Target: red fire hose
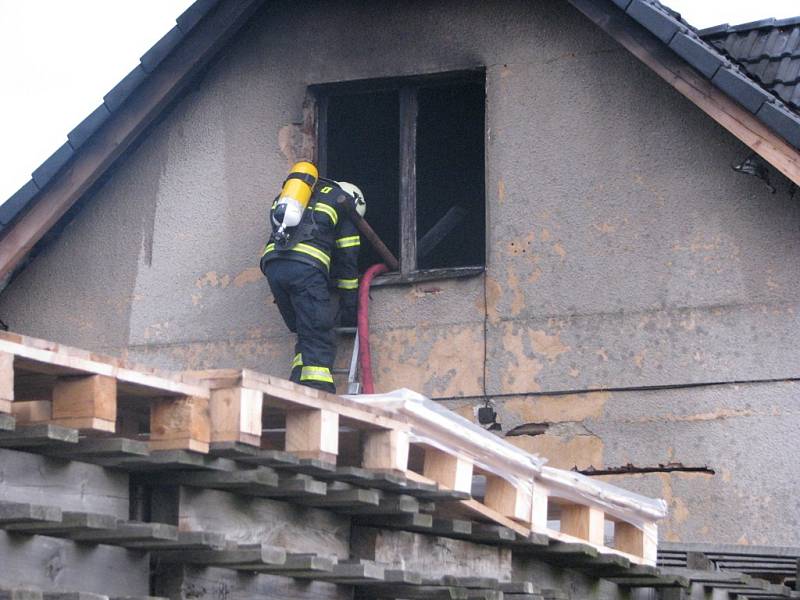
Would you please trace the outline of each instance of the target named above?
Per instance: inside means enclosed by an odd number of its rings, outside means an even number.
[[[357,326],[359,345],[359,366],[362,383],[363,393],[368,394],[374,393],[369,340],[369,296],[370,286],[373,278],[389,270],[386,264],[380,263],[370,266],[362,277],[359,285],[358,300]]]

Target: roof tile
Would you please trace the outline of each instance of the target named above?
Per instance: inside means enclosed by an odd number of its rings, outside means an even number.
[[[78,149],[106,120],[110,116],[110,112],[104,103],[97,108],[68,134],[68,140],[73,149]]]
[[[768,18],[741,24],[740,24],[730,28],[729,31],[733,32],[740,31],[748,31],[754,29],[772,28],[775,24],[775,18]]]
[[[182,39],[184,34],[176,25],[142,56],[140,60],[142,67],[147,73],[151,73],[157,66],[178,44]]]
[[[138,65],[104,96],[104,101],[109,110],[113,112],[119,108],[128,97],[146,78],[147,74],[140,64]]]
[[[709,79],[713,77],[716,72],[724,62],[723,58],[717,53],[713,51],[704,43],[695,36],[681,32],[677,32],[672,39],[669,45],[670,48]]]
[[[627,13],[662,41],[668,44],[676,32],[684,26],[681,23],[655,5],[644,0],[633,0],[626,11]]]
[[[33,180],[30,180],[25,184],[13,195],[0,206],[0,224],[5,225],[9,223],[27,204],[38,192],[39,188]]]
[[[800,147],[800,122],[797,115],[788,110],[776,102],[767,102],[762,105],[756,116],[787,141],[795,147]]]
[[[58,149],[33,172],[32,178],[40,189],[44,187],[68,161],[75,152],[68,142],[66,142]]]
[[[177,18],[177,25],[182,32],[186,33],[190,30],[217,4],[219,0],[196,0],[188,9]]]
[[[752,113],[756,113],[761,106],[767,101],[773,98],[769,93],[750,79],[733,67],[721,67],[713,78],[712,83],[736,100]]]

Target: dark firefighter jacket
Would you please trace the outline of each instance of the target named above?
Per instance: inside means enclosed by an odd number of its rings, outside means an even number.
[[[355,305],[358,285],[358,254],[360,247],[360,237],[346,210],[338,206],[336,200],[339,195],[346,194],[335,182],[321,179],[317,182],[300,224],[291,233],[288,243],[283,246],[275,243],[274,234],[277,228],[272,221],[272,212],[275,208],[275,202],[270,211],[269,219],[272,229],[269,239],[263,251],[261,260],[262,272],[266,262],[279,258],[301,261],[320,269],[341,292],[343,304]]]

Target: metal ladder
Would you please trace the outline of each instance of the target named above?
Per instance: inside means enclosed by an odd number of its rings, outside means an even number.
[[[362,385],[358,378],[358,366],[359,340],[356,327],[338,327],[334,329],[336,334],[342,337],[350,336],[354,338],[353,345],[353,350],[349,368],[335,368],[331,371],[335,374],[348,374],[347,385],[347,394],[354,395],[361,394],[362,389]]]

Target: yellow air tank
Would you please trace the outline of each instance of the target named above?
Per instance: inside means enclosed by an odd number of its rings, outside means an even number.
[[[272,216],[273,223],[278,228],[274,235],[278,241],[287,239],[286,229],[300,224],[305,209],[310,199],[313,188],[318,178],[318,171],[315,165],[307,161],[300,161],[293,165],[290,172],[285,181]]]

